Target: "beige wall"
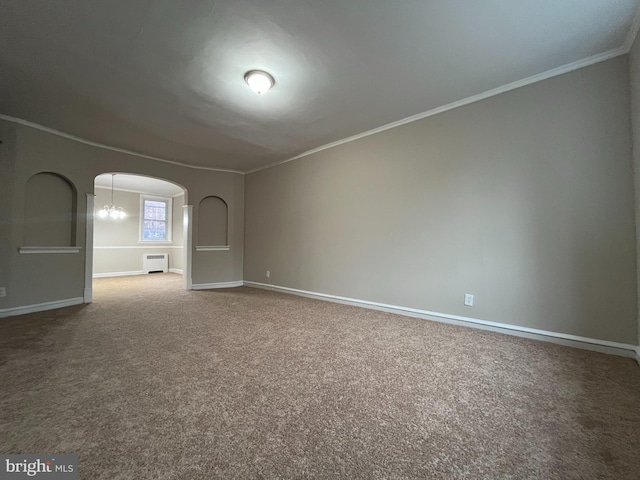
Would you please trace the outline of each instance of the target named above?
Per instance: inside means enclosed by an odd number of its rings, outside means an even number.
[[[0,121],[1,156],[0,197],[0,218],[6,221],[1,230],[3,242],[0,252],[0,279],[7,290],[7,298],[0,298],[0,309],[32,305],[83,296],[85,271],[86,195],[94,193],[94,178],[99,174],[107,172],[122,172],[152,176],[179,184],[187,190],[186,203],[196,206],[205,196],[216,195],[223,197],[230,205],[230,222],[233,232],[229,251],[219,252],[216,258],[199,258],[194,254],[192,277],[195,283],[216,283],[242,280],[244,211],[244,177],[238,174],[190,168],[116,152],[88,145],[28,127],[5,121]],[[26,183],[31,176],[42,171],[57,173],[70,180],[76,187],[78,194],[76,239],[81,249],[81,254],[54,254],[20,255],[17,250],[22,246]]]
[[[15,156],[16,130],[13,124],[0,121],[0,156],[0,287],[7,287],[10,283],[10,272],[11,264],[9,250],[12,243],[12,221],[11,217],[14,192],[14,185],[11,180],[15,174]],[[2,305],[4,299],[0,297],[0,305]]]
[[[94,255],[93,259],[94,275],[131,272],[140,272],[142,268],[142,256],[147,253],[168,254],[169,268],[183,270],[183,264],[183,219],[182,215],[184,202],[184,195],[172,198],[172,241],[166,245],[146,244],[139,242],[140,232],[140,197],[142,193],[127,192],[114,190],[114,204],[124,209],[127,214],[126,218],[121,220],[103,219],[96,217],[94,224]],[[96,212],[105,205],[109,205],[111,201],[111,189],[107,188],[96,187],[95,208]],[[165,248],[156,248],[160,246]]]
[[[640,302],[640,35],[637,36],[629,55],[630,61],[630,81],[631,103],[632,136],[633,140],[633,164],[634,171],[635,205],[636,239],[636,249],[638,281],[638,298]],[[637,343],[640,345],[640,314],[637,319],[638,339]],[[638,310],[640,313],[640,303],[639,304]]]
[[[212,188],[210,195],[205,195],[193,201],[194,209],[194,247],[197,240],[197,232],[201,224],[209,224],[210,218],[201,218],[199,208],[202,199],[208,196],[216,196],[224,200],[228,207],[228,242],[232,253],[238,246],[243,249],[244,233],[244,225],[232,220],[239,216],[244,219],[244,176],[237,175],[231,180],[239,185],[229,193],[221,190],[216,193]],[[201,266],[198,272],[194,270],[193,279],[193,284],[204,284],[218,282],[224,282],[238,271],[242,272],[243,266],[243,256],[229,255],[229,251],[193,251],[193,264]],[[201,275],[204,272],[208,272],[208,276]],[[242,280],[242,276],[240,276],[234,280]],[[211,280],[213,274],[214,280]]]
[[[627,57],[621,57],[333,148],[246,176],[245,280],[266,283],[265,270],[271,270],[270,283],[281,286],[617,342],[636,344],[636,282],[628,72]],[[464,293],[475,294],[475,307],[463,306]]]

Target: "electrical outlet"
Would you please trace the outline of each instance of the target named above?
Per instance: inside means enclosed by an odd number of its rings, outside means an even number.
[[[266,277],[269,278],[270,278],[270,272],[268,269],[266,272]]]
[[[467,306],[473,306],[474,300],[474,295],[470,294],[465,294],[464,300],[464,304]]]
[[[6,288],[4,287],[0,287],[0,297],[6,297]]]

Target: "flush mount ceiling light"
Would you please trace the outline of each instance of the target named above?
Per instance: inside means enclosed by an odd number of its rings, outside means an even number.
[[[256,70],[252,70],[247,72],[244,76],[245,80],[249,86],[255,93],[260,94],[264,93],[274,86],[275,82],[273,76],[268,73],[264,71]]]

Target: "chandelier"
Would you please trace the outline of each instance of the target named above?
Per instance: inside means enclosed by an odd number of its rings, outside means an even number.
[[[115,174],[112,174],[111,191],[111,205],[105,205],[98,213],[98,217],[103,218],[122,219],[126,217],[126,213],[124,211],[122,207],[118,207],[114,206],[113,202],[114,188],[114,180]]]

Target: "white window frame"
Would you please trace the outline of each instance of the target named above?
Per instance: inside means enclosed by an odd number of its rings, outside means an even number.
[[[172,198],[145,194],[140,194],[139,235],[139,243],[150,244],[170,244],[172,241]],[[157,201],[164,202],[167,206],[167,217],[166,221],[167,227],[167,239],[162,241],[154,240],[143,240],[144,216],[144,208],[145,200]]]

